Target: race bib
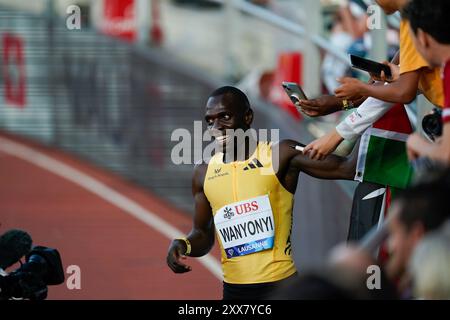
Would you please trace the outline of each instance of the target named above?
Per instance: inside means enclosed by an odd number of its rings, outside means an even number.
[[[268,195],[264,195],[246,200],[229,204],[216,211],[214,218],[215,226],[223,247],[228,258],[245,255],[273,248],[275,231],[275,227],[272,210]]]

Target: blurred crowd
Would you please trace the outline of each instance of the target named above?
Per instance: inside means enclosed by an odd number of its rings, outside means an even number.
[[[368,6],[362,1],[354,0],[350,1],[344,0],[337,0],[333,1],[322,1],[329,6],[333,6],[333,10],[331,10],[331,18],[327,26],[329,33],[329,40],[332,45],[344,52],[362,57],[367,57],[372,47],[372,43],[368,23],[369,16],[367,12]],[[333,93],[340,85],[337,79],[346,75],[359,76],[349,66],[335,57],[328,52],[324,57],[322,65],[322,77],[326,93]],[[398,26],[389,24],[387,31],[388,54],[387,59],[392,60],[398,50],[399,34]]]
[[[450,209],[446,198],[450,190],[450,22],[445,15],[450,9],[450,3],[445,0],[376,0],[388,16],[400,11],[402,17],[399,33],[399,51],[388,65],[393,76],[387,77],[384,73],[371,75],[371,79],[368,83],[349,76],[343,77],[345,68],[337,68],[333,71],[339,78],[337,82],[330,81],[326,84],[334,95],[300,102],[300,106],[307,115],[318,117],[343,109],[357,108],[329,133],[308,145],[304,151],[313,158],[320,160],[335,150],[342,141],[359,139],[367,130],[372,130],[367,140],[374,135],[373,125],[381,118],[385,117],[393,107],[402,108],[422,93],[436,108],[432,114],[433,129],[428,127],[428,120],[414,132],[400,131],[391,135],[377,128],[378,137],[397,139],[404,142],[403,147],[389,150],[378,149],[380,162],[386,158],[380,153],[397,154],[388,171],[378,172],[385,180],[377,183],[387,188],[395,186],[388,176],[393,175],[400,176],[408,174],[399,164],[403,155],[413,170],[413,179],[403,188],[392,188],[391,200],[385,202],[387,208],[384,221],[376,221],[371,231],[367,231],[364,237],[338,246],[330,255],[329,262],[323,269],[304,273],[295,283],[280,293],[280,298],[297,299],[335,298],[346,299],[450,299]],[[364,27],[358,28],[358,19],[366,20],[365,14],[352,14],[350,7],[341,7],[332,30],[332,38],[350,51],[363,47]],[[395,126],[400,127],[403,120],[400,112],[389,115],[394,127],[390,133],[395,132]],[[353,28],[344,27],[350,23],[344,21],[352,21]],[[356,55],[364,56],[363,50]]]
[[[283,290],[277,298],[284,299],[450,299],[450,213],[446,201],[446,195],[450,190],[450,170],[434,172],[433,176],[402,192],[393,203],[389,213],[391,216],[387,225],[387,237],[386,244],[389,254],[388,258],[381,262],[377,253],[369,252],[363,245],[356,243],[342,244],[336,247],[330,255],[328,264],[321,269],[306,272],[299,277],[296,282]]]

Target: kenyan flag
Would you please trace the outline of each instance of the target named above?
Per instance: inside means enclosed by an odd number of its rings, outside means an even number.
[[[412,132],[412,128],[404,106],[400,104],[394,106],[370,128],[362,135],[360,145],[355,180],[362,182],[369,182],[401,189],[406,188],[411,182],[413,171],[407,157],[406,148],[406,142],[408,135]]]
[[[404,189],[411,183],[413,172],[408,160],[406,150],[406,142],[408,135],[413,131],[404,106],[399,104],[394,106],[370,128],[361,137],[355,180],[361,182],[355,191],[350,221],[349,240],[359,240],[373,227],[380,228],[387,216],[389,207],[397,189]],[[378,249],[378,258],[380,262],[386,261],[388,256],[386,248],[383,243]]]

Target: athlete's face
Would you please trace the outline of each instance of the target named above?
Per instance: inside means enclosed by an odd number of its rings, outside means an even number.
[[[208,129],[219,144],[224,145],[228,144],[233,137],[230,133],[238,129],[246,130],[249,129],[252,121],[252,114],[251,110],[244,111],[238,107],[231,105],[225,105],[220,96],[209,98],[206,108],[205,119]]]

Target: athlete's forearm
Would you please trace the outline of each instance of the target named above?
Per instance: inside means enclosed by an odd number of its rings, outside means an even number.
[[[293,160],[295,166],[305,173],[311,176],[322,179],[338,179],[349,180],[353,179],[354,175],[354,167],[349,159],[344,157],[338,156],[333,154],[329,155],[323,160],[311,160],[307,155],[299,154]]]
[[[349,162],[347,158],[331,154],[324,159],[319,161],[319,165],[311,168],[307,168],[304,172],[312,176],[323,179],[350,180],[354,179],[354,168],[349,167]]]

